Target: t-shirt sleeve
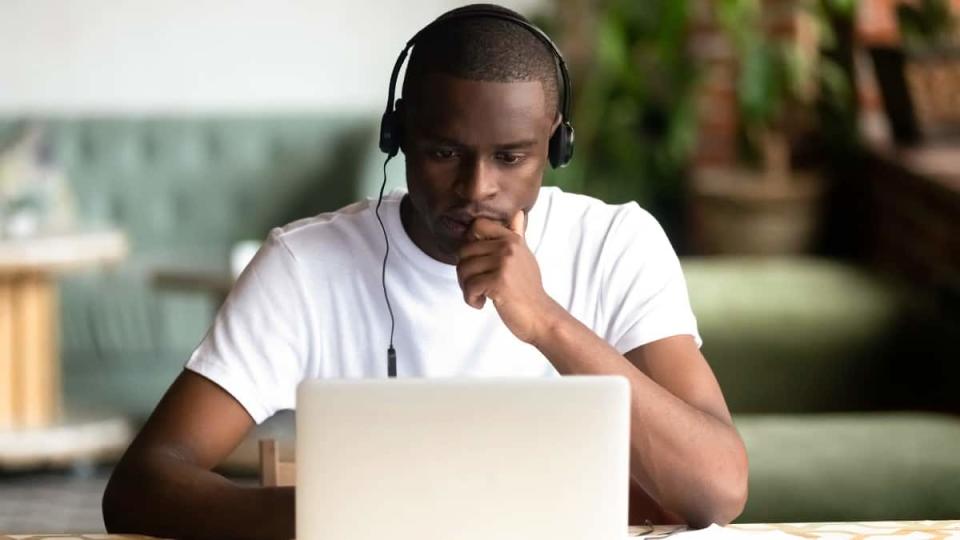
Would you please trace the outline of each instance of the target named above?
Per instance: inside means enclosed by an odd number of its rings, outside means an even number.
[[[219,311],[211,327],[186,364],[186,368],[207,378],[232,395],[258,424],[280,410],[295,407],[296,385],[303,379],[309,349],[308,310],[296,259],[282,239],[280,229],[275,229],[242,273]]]
[[[633,202],[619,208],[608,232],[601,256],[603,264],[603,283],[601,299],[608,324],[605,338],[622,354],[640,346],[663,338],[680,335],[691,335],[699,348],[702,344],[695,317],[690,305],[686,283],[679,261],[664,231],[654,217]]]

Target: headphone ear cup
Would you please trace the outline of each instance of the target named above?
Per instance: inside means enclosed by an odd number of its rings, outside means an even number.
[[[569,122],[563,121],[554,132],[549,142],[549,149],[548,158],[552,167],[556,169],[566,166],[573,157],[574,131]]]
[[[381,120],[380,130],[379,145],[380,150],[388,155],[388,157],[393,157],[399,152],[401,133],[399,122],[399,116],[396,111],[391,110],[384,113]]]

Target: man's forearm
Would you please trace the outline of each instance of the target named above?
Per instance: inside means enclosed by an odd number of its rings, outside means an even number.
[[[110,533],[136,533],[168,538],[290,539],[294,537],[294,491],[292,487],[268,488],[240,486],[220,475],[184,461],[166,457],[140,461],[136,466],[121,463],[111,478],[103,499],[104,522]]]
[[[610,374],[626,376],[631,386],[631,470],[635,480],[666,510],[675,514],[693,526],[703,526],[713,522],[727,523],[740,513],[745,495],[746,455],[740,438],[732,426],[686,403],[648,377],[592,331],[564,311],[545,335],[533,343],[553,364],[561,374]]]

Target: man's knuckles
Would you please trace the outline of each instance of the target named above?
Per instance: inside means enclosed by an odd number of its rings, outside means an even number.
[[[513,231],[509,227],[502,222],[487,218],[475,218],[466,231],[467,238],[471,238],[479,240],[490,238],[497,238],[505,236]]]
[[[491,242],[469,242],[458,249],[457,254],[460,263],[475,257],[491,254],[495,254],[504,257],[511,257],[517,255],[522,252],[521,239],[515,235],[508,237],[503,237]]]

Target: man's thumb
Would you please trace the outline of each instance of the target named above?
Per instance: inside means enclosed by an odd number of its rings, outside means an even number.
[[[526,219],[524,211],[521,209],[514,215],[510,222],[509,228],[515,233],[523,237],[525,236],[525,223]]]

